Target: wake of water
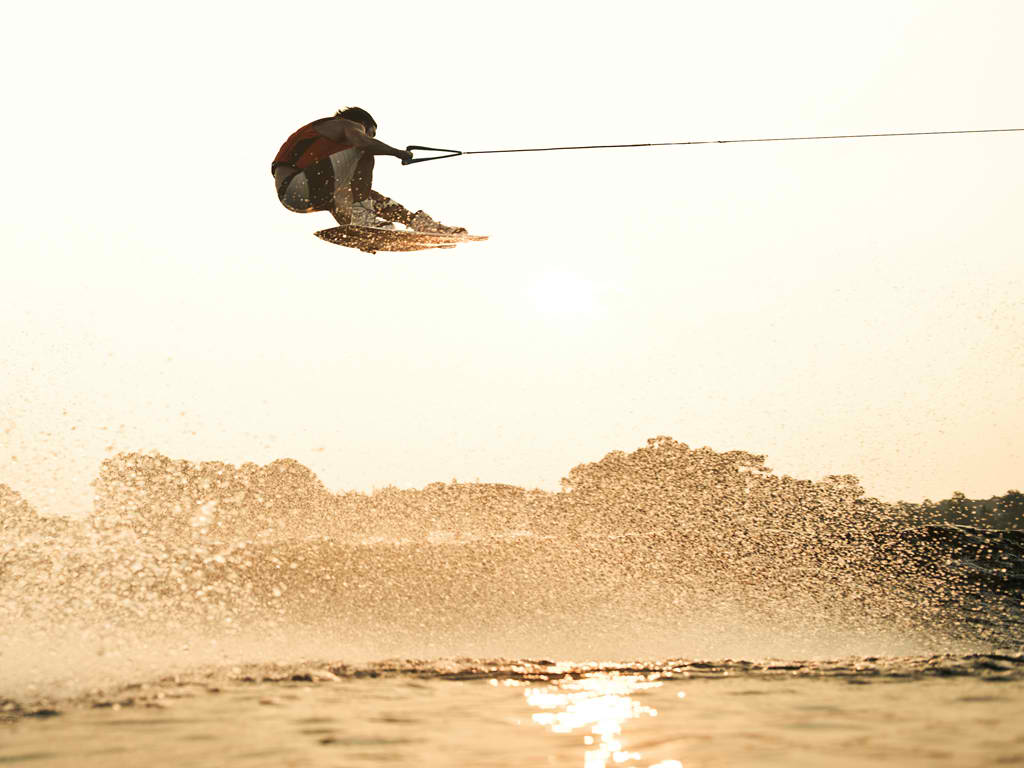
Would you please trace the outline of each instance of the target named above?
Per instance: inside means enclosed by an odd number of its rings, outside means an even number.
[[[1024,538],[1016,534],[952,527],[912,528],[905,508],[867,499],[852,476],[832,476],[818,483],[777,476],[754,454],[693,449],[668,438],[656,438],[632,454],[618,452],[570,471],[559,494],[482,484],[434,484],[421,490],[386,489],[370,494],[330,494],[307,468],[289,459],[263,466],[175,461],[159,455],[123,454],[104,462],[97,480],[94,513],[83,522],[40,518],[17,494],[0,486],[0,519],[3,529],[0,569],[0,699],[18,702],[64,699],[200,666],[324,659],[371,663],[387,658],[606,659],[622,661],[678,659],[818,659],[916,656],[1020,649]]]

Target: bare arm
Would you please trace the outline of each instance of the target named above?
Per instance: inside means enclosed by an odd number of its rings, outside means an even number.
[[[347,144],[373,155],[389,155],[405,159],[412,159],[410,152],[392,147],[366,135],[363,126],[359,123],[342,118],[335,118],[318,124],[314,127],[317,132],[333,141]]]

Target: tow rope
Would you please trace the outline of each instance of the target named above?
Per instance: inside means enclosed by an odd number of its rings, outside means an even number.
[[[465,155],[555,151],[595,149],[643,147],[680,146],[766,142],[853,139],[887,137],[904,137],[915,136],[1017,132],[1024,131],[1024,128],[995,128],[986,129],[901,132],[858,134],[757,138],[725,139],[646,143],[528,148],[464,151],[416,145],[410,145],[405,148],[408,152],[423,151],[446,153],[438,155],[403,160],[401,164],[406,165]]]

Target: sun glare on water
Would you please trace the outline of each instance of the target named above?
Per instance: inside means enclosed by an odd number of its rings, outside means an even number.
[[[605,768],[612,765],[639,765],[644,755],[625,747],[622,737],[622,727],[627,720],[643,717],[657,717],[658,711],[633,699],[632,694],[661,686],[663,682],[640,675],[615,675],[597,674],[578,679],[566,678],[550,686],[527,686],[524,695],[529,705],[542,711],[532,714],[532,721],[557,733],[571,733],[583,730],[583,742],[587,749],[584,754],[584,768]],[[681,768],[681,762],[667,759],[649,768]]]

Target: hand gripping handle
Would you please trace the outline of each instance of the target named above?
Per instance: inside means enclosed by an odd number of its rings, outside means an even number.
[[[463,151],[430,147],[418,145],[408,145],[405,150],[412,152],[417,150],[435,152],[442,152],[447,154],[437,155],[406,160],[402,160],[402,165],[406,165],[447,158],[457,156],[464,154]]]

